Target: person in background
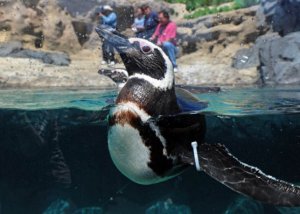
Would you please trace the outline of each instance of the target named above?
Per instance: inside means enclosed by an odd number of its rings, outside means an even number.
[[[99,13],[100,20],[100,24],[103,25],[105,25],[115,30],[117,25],[117,16],[115,12],[113,10],[111,6],[107,5],[103,6]],[[114,52],[114,48],[105,40],[104,39],[102,46],[103,58],[102,65],[106,64],[113,65],[115,64]]]
[[[176,34],[177,28],[176,24],[172,21],[171,22],[169,14],[168,12],[163,10],[164,11],[160,11],[158,15],[159,23],[154,33],[150,39],[150,41],[155,41],[157,45],[161,47],[168,56],[169,57],[174,69],[174,73],[178,71],[176,60],[176,54],[177,50],[176,43]]]
[[[142,30],[142,37],[145,39],[149,40],[151,36],[152,36],[155,31],[156,28],[158,24],[158,17],[156,12],[154,11],[152,11],[151,7],[148,5],[143,5],[142,8],[144,12],[145,17],[144,24],[144,28],[140,30]]]
[[[144,23],[145,19],[144,12],[142,7],[140,7],[136,9],[135,17],[134,22],[132,26],[132,29],[135,33],[136,37],[141,38],[143,37]]]

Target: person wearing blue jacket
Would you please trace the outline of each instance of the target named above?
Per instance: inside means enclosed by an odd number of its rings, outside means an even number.
[[[153,11],[149,5],[143,5],[142,7],[145,15],[144,24],[143,34],[143,38],[149,40],[154,33],[156,28],[158,24],[158,16],[157,12]]]
[[[99,13],[100,18],[100,23],[101,25],[105,25],[115,30],[117,25],[117,15],[109,5],[105,5]],[[114,49],[106,40],[104,40],[102,46],[103,58],[102,65],[106,64],[113,65],[115,64]]]

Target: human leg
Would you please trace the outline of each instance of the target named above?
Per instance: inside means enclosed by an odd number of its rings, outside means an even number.
[[[178,67],[177,66],[176,59],[176,47],[173,43],[169,42],[164,42],[163,45],[163,49],[164,51],[168,56],[171,61],[174,68]]]

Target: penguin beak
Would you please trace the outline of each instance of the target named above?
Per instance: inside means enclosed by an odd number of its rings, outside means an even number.
[[[121,34],[115,30],[111,28],[107,27],[96,27],[95,30],[98,33],[99,37],[103,39],[108,41],[120,54],[126,54],[128,57],[128,55],[137,54],[137,50],[129,41],[127,37]]]

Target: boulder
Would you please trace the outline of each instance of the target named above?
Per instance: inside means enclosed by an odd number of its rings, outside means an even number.
[[[232,67],[236,68],[237,69],[245,69],[253,67],[258,67],[260,64],[258,52],[258,49],[255,47],[251,47],[253,48],[245,49],[245,48],[238,50],[234,57],[233,58]]]
[[[300,46],[299,42],[300,36],[300,32],[296,32],[288,35],[284,37],[273,36],[267,35],[262,37],[257,41],[256,45],[259,49],[260,67],[261,69],[262,81],[267,84],[300,84]]]
[[[300,0],[262,0],[259,9],[257,13],[258,21],[258,25],[261,26],[268,25],[272,28],[274,32],[278,32],[282,36],[286,35],[292,32],[300,31],[300,12],[299,14],[300,6]]]
[[[242,49],[237,52],[233,60],[232,65],[234,68],[241,69],[245,69],[253,67],[258,67],[260,71],[261,76],[261,80],[263,84],[271,85],[282,84],[300,84],[300,46],[299,42],[300,38],[300,32],[295,32],[283,37],[276,34],[269,34],[259,37],[255,44],[252,48],[248,49]]]
[[[20,58],[37,59],[43,62],[43,63],[56,65],[61,66],[67,66],[70,64],[71,60],[68,54],[60,52],[52,52],[40,51],[28,49],[24,49],[22,43],[19,41],[10,41],[12,42],[2,43],[0,45],[0,57],[11,57]]]
[[[18,52],[22,50],[23,47],[21,42],[19,41],[10,41],[12,42],[2,43],[0,45],[0,57],[5,57]]]

